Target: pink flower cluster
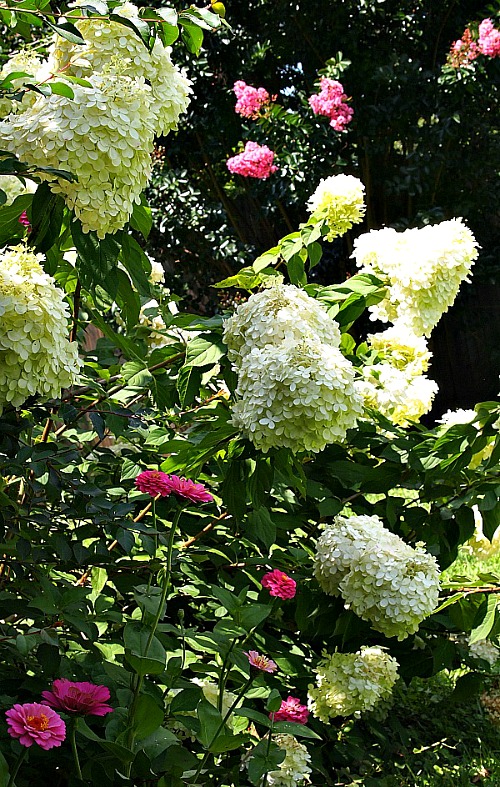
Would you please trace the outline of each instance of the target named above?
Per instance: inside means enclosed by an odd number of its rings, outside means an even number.
[[[280,598],[285,600],[294,598],[296,591],[296,582],[286,574],[278,569],[276,569],[264,575],[261,580],[261,583],[263,587],[268,589],[271,596]]]
[[[248,141],[243,152],[235,156],[228,159],[226,163],[227,167],[231,173],[253,178],[262,179],[268,178],[271,173],[277,171],[278,167],[273,164],[275,153],[265,145],[260,145],[254,142]]]
[[[60,746],[66,736],[66,724],[53,708],[72,714],[104,716],[114,709],[106,703],[111,696],[107,687],[86,682],[73,682],[66,679],[58,679],[53,682],[52,691],[42,691],[43,703],[35,703],[15,704],[6,714],[9,735],[19,740],[20,744],[28,748],[35,743],[45,750]]]
[[[209,502],[213,501],[213,497],[203,484],[196,483],[190,479],[183,478],[176,475],[169,475],[161,471],[154,471],[148,470],[141,473],[136,477],[135,482],[136,487],[141,491],[155,497],[159,495],[165,497],[173,494],[179,497],[195,502]]]
[[[500,56],[500,31],[495,28],[491,19],[486,18],[479,25],[479,37],[477,43],[473,38],[470,29],[466,28],[461,38],[453,43],[448,58],[448,63],[456,68],[474,60],[481,54],[490,57],[496,57]]]
[[[287,701],[283,700],[278,711],[269,714],[269,717],[275,721],[289,721],[301,724],[307,724],[309,713],[307,707],[301,704],[299,699],[288,695]]]
[[[233,90],[237,98],[237,102],[235,106],[235,112],[244,117],[256,119],[259,115],[261,108],[269,103],[270,99],[269,93],[263,88],[255,88],[246,84],[242,79],[235,82]]]
[[[340,82],[323,76],[320,81],[320,93],[314,95],[309,98],[309,103],[312,109],[315,114],[325,116],[330,118],[330,126],[335,130],[341,132],[351,120],[354,113],[352,108],[346,103],[348,96],[344,93],[344,89]]]

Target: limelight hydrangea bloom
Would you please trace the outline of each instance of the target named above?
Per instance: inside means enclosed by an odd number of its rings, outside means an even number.
[[[465,280],[478,253],[477,244],[471,232],[459,218],[424,227],[398,232],[391,228],[369,231],[355,240],[353,255],[361,272],[372,274],[386,280],[388,288],[387,297],[379,303],[369,307],[372,319],[393,322],[397,320],[419,336],[428,336],[443,314],[453,304],[461,283]]]
[[[288,340],[280,346],[268,345],[262,348],[255,348],[244,356],[240,365],[236,395],[240,398],[233,406],[233,423],[245,432],[256,447],[266,452],[273,447],[287,447],[294,451],[321,451],[328,443],[344,441],[347,429],[355,426],[357,418],[362,415],[361,399],[354,386],[354,368],[337,348],[318,342],[316,337],[304,336],[300,341]]]
[[[448,429],[456,425],[461,425],[471,423],[476,419],[477,415],[474,409],[460,409],[460,408],[454,411],[449,410],[442,415],[441,419],[436,420],[440,424],[446,429]]]
[[[40,263],[44,255],[36,255],[22,245],[2,251],[0,255],[0,413],[5,403],[19,408],[29,396],[39,394],[46,398],[59,396],[61,389],[71,386],[77,380],[80,367],[77,344],[68,342],[69,326],[68,322],[69,310],[64,300],[65,293],[55,286],[53,279],[44,272]]]
[[[276,770],[268,772],[267,777],[267,784],[271,787],[299,787],[309,781],[308,777],[311,772],[309,765],[311,758],[306,746],[302,744],[294,737],[288,734],[281,734],[273,736],[272,740],[277,746],[285,752],[285,757]]]
[[[389,697],[398,678],[398,662],[379,647],[370,647],[364,646],[356,653],[339,653],[329,654],[325,652],[316,670],[316,686],[309,684],[308,704],[313,715],[325,723],[338,716],[347,716],[372,710],[377,703]]]
[[[151,87],[151,113],[154,118],[155,133],[165,136],[171,130],[176,129],[179,116],[185,112],[190,101],[191,85],[184,72],[172,63],[170,47],[165,47],[157,38],[151,53],[134,31],[115,21],[91,17],[74,22],[86,42],[84,46],[72,44],[58,35],[51,51],[50,61],[53,70],[86,79],[96,72],[116,73],[134,79],[145,79]],[[139,10],[134,4],[127,2],[112,10],[114,15],[122,16],[133,22],[139,19]]]
[[[341,335],[337,323],[328,316],[326,309],[321,303],[308,295],[302,290],[292,285],[278,284],[254,294],[246,302],[239,305],[234,315],[225,322],[223,338],[228,347],[228,357],[238,368],[246,354],[256,348],[263,348],[268,345],[280,346],[287,340],[297,342],[305,335],[314,334],[319,342],[328,344],[333,347],[339,347]]]
[[[312,216],[325,221],[329,229],[326,239],[330,241],[336,237],[345,234],[353,225],[362,221],[366,208],[364,202],[364,187],[360,180],[354,176],[341,174],[322,179],[309,201],[307,206]]]
[[[435,558],[425,551],[421,543],[414,548],[404,542],[400,537],[386,529],[378,516],[362,516],[346,517],[336,516],[332,525],[327,526],[318,540],[315,559],[315,576],[325,592],[336,596],[341,595],[347,605],[360,617],[370,622],[374,628],[388,636],[397,636],[400,641],[417,630],[422,620],[433,612],[438,603],[440,571]]]
[[[492,641],[485,639],[481,639],[472,644],[469,644],[469,652],[472,657],[484,660],[488,662],[492,666],[497,663],[500,657],[500,649]]]
[[[437,383],[423,375],[412,376],[411,371],[401,370],[388,363],[363,366],[361,371],[362,377],[355,382],[356,389],[363,398],[365,407],[378,411],[396,425],[405,426],[417,421],[431,409],[433,400],[438,390]]]
[[[369,348],[375,350],[381,361],[385,361],[395,368],[412,375],[419,375],[428,371],[431,355],[424,337],[417,336],[407,329],[405,325],[401,325],[397,323],[384,331],[376,334],[368,334],[367,341]]]
[[[24,185],[21,179],[13,175],[2,175],[0,178],[0,188],[6,193],[7,197],[5,205],[11,205],[17,197],[24,194],[33,193],[37,189],[37,184],[27,178]]]
[[[29,74],[25,77],[18,77],[12,81],[12,87],[17,90],[21,88],[27,83],[33,83],[35,79],[43,78],[42,72],[42,61],[34,51],[28,50],[22,50],[11,57],[3,66],[0,71],[0,81],[4,79],[10,74],[16,72]],[[21,112],[36,101],[37,94],[29,90],[23,97],[21,101],[13,101],[3,94],[0,98],[0,117],[13,113]]]
[[[39,173],[41,178],[50,182],[52,191],[63,195],[68,207],[73,208],[85,231],[95,230],[100,238],[121,228],[125,224],[147,183],[151,168],[150,154],[155,131],[154,118],[150,111],[151,89],[144,80],[107,74],[90,76],[91,89],[73,83],[74,100],[57,95],[41,96],[22,115],[11,115],[0,124],[0,144],[8,150],[17,154],[22,161],[33,166],[49,166],[70,171],[77,176],[78,181],[68,182],[47,173]]]

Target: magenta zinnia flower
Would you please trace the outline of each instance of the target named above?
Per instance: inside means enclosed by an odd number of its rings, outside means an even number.
[[[277,664],[266,656],[258,653],[257,651],[252,650],[245,653],[249,661],[250,666],[254,668],[265,672],[272,673],[277,670]]]
[[[18,739],[22,746],[31,747],[34,742],[45,750],[60,746],[66,735],[66,727],[64,722],[56,712],[45,705],[38,703],[27,703],[25,704],[17,704],[11,709],[6,712],[8,727],[8,733],[14,738]]]
[[[148,494],[155,498],[157,495],[168,496],[172,490],[169,481],[169,477],[166,473],[159,471],[146,470],[138,475],[135,480],[135,485],[140,491]]]
[[[302,705],[299,699],[289,696],[286,701],[282,701],[280,708],[277,712],[269,714],[269,718],[274,719],[274,721],[289,721],[302,724],[306,724],[309,716],[309,711],[306,706]]]
[[[167,482],[169,490],[168,494],[174,494],[178,496],[189,500],[193,502],[209,502],[213,501],[213,496],[211,495],[203,484],[196,483],[189,479],[175,475],[166,476],[168,480]]]
[[[293,599],[296,593],[296,582],[286,574],[278,569],[276,569],[264,575],[261,581],[262,586],[268,589],[271,596],[283,599]]]
[[[87,682],[73,682],[64,678],[54,680],[51,691],[42,691],[43,704],[70,713],[85,715],[103,716],[113,711],[112,707],[106,704],[110,697],[110,693],[108,687]]]

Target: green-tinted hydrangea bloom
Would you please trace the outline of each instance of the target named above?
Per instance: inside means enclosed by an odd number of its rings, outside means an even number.
[[[364,187],[360,180],[350,175],[341,174],[321,180],[316,190],[308,201],[308,208],[312,215],[311,217],[325,222],[328,228],[326,239],[331,241],[336,237],[343,235],[355,224],[362,221],[366,207],[364,203]]]

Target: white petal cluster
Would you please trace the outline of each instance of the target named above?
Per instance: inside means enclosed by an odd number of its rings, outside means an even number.
[[[64,292],[55,286],[53,279],[44,272],[41,263],[43,255],[36,255],[22,245],[4,250],[0,253],[0,413],[4,405],[21,406],[28,397],[37,394],[47,397],[58,397],[62,388],[71,386],[77,380],[80,367],[77,344],[68,341],[69,325],[69,311],[64,299]]]
[[[147,254],[151,267],[151,272],[149,276],[150,282],[154,284],[160,284],[165,282],[165,272],[162,264],[158,262],[152,258]]]
[[[318,540],[314,564],[315,576],[325,592],[336,596],[341,595],[345,603],[360,617],[370,622],[374,628],[389,637],[396,636],[400,640],[417,631],[420,622],[434,610],[438,601],[440,571],[435,559],[419,544],[414,548],[404,542],[400,537],[386,529],[379,517],[362,515],[345,518],[339,515],[325,529]]]
[[[24,73],[29,76],[13,79],[11,84],[14,89],[18,90],[25,84],[29,82],[32,83],[40,77],[42,77],[41,70],[43,66],[41,60],[35,52],[31,50],[22,50],[15,54],[5,63],[0,71],[0,81],[6,78],[9,74],[18,73]],[[35,101],[37,93],[33,92],[27,92],[20,101],[10,99],[5,95],[0,95],[0,117],[4,117],[10,113],[22,112]]]
[[[151,53],[134,31],[115,21],[90,17],[75,22],[86,41],[85,45],[72,44],[56,35],[49,59],[40,68],[64,83],[65,76],[85,77],[90,87],[67,81],[74,94],[73,99],[57,95],[43,96],[30,93],[16,114],[11,113],[0,125],[0,147],[14,153],[25,163],[39,167],[51,167],[71,172],[78,179],[73,183],[45,172],[39,175],[50,183],[53,192],[62,194],[68,207],[74,209],[85,231],[96,231],[100,238],[121,229],[128,220],[150,176],[154,135],[175,130],[180,113],[185,111],[189,102],[190,82],[171,61],[170,50],[156,40]],[[114,14],[138,22],[138,9],[130,2],[113,9]]]
[[[378,702],[389,697],[398,678],[398,662],[380,647],[370,647],[364,646],[356,653],[343,653],[323,654],[324,658],[320,661],[316,670],[316,685],[309,685],[308,698],[308,706],[313,715],[325,723],[338,716],[347,716],[372,710]]]
[[[446,429],[448,429],[457,425],[462,425],[472,423],[477,417],[475,410],[469,409],[458,409],[454,411],[449,410],[440,417],[442,418],[436,421]]]
[[[306,746],[302,744],[294,737],[288,734],[281,734],[273,736],[272,740],[277,746],[285,752],[285,757],[277,769],[267,773],[267,784],[271,787],[299,787],[309,781],[309,775],[311,772],[309,765],[311,758]]]
[[[438,390],[438,384],[424,375],[412,377],[410,373],[395,367],[388,363],[381,363],[362,367],[361,378],[356,381],[356,388],[363,398],[365,407],[378,411],[395,424],[405,426],[417,421],[431,409],[433,400]]]
[[[25,194],[32,193],[36,190],[37,184],[30,180],[26,179],[24,183],[21,179],[13,175],[2,175],[0,178],[0,187],[5,193],[7,197],[5,205],[11,205],[18,196]]]
[[[412,376],[416,376],[424,373],[428,370],[431,357],[432,357],[424,337],[417,336],[404,325],[397,323],[384,331],[376,334],[368,334],[367,341],[369,348],[375,351],[380,361],[388,363],[392,366]]]
[[[266,452],[273,447],[287,447],[294,451],[321,451],[329,443],[343,441],[347,429],[355,426],[357,417],[362,415],[361,398],[354,386],[354,367],[339,351],[340,335],[338,327],[328,316],[324,308],[313,299],[292,285],[278,285],[251,296],[226,323],[224,340],[228,346],[228,354],[238,374],[237,400],[233,408],[233,423],[244,431],[256,447]]]
[[[50,61],[53,65],[53,70],[86,79],[94,72],[116,72],[134,79],[145,79],[151,87],[152,102],[151,106],[156,132],[165,136],[171,130],[176,129],[179,116],[186,110],[190,100],[191,84],[184,72],[172,63],[170,47],[166,47],[157,39],[150,52],[134,31],[116,21],[91,17],[76,21],[75,25],[85,40],[85,45],[74,45],[58,36],[52,48]],[[129,1],[113,9],[113,14],[140,24],[138,8]]]
[[[465,280],[478,253],[474,236],[461,219],[457,218],[434,225],[397,232],[391,228],[375,230],[360,236],[355,242],[353,255],[362,272],[374,274],[387,282],[388,290],[387,297],[379,303],[370,307],[371,318],[392,322],[398,320],[407,325],[415,334],[428,336],[443,314],[453,304],[461,283]]]
[[[359,179],[353,176],[341,174],[321,180],[313,195],[309,198],[307,206],[313,217],[325,221],[329,230],[326,238],[329,242],[336,237],[345,234],[353,225],[362,221],[366,207],[364,203],[364,186]]]
[[[138,325],[148,329],[148,333],[146,341],[151,351],[157,349],[180,342],[186,343],[198,333],[192,331],[188,331],[174,326],[168,327],[164,320],[160,311],[160,307],[158,303],[154,298],[142,305],[139,315]],[[166,307],[171,314],[176,314],[178,310],[176,303],[172,301],[166,304]],[[167,289],[166,294],[170,293]]]
[[[77,181],[69,182],[41,172],[40,177],[50,182],[52,191],[63,195],[67,204],[81,221],[84,231],[95,230],[100,238],[124,226],[147,183],[151,168],[150,151],[152,147],[155,130],[153,117],[150,111],[150,88],[144,80],[108,74],[90,76],[91,89],[73,83],[74,100],[59,96],[39,96],[33,105],[22,114],[11,115],[0,124],[0,144],[27,164],[37,166],[48,166],[69,171],[77,177]]]
[[[492,666],[497,663],[500,657],[500,648],[493,644],[490,640],[484,639],[476,641],[474,644],[469,644],[469,652],[472,657],[486,661]]]
[[[323,304],[311,297],[304,291],[292,285],[279,284],[252,295],[248,300],[239,306],[233,316],[225,322],[223,340],[228,347],[228,357],[238,367],[244,357],[255,348],[261,349],[269,345],[279,346],[286,341],[298,341],[304,336],[314,334],[319,342],[339,348],[341,336],[337,323],[329,317]]]

